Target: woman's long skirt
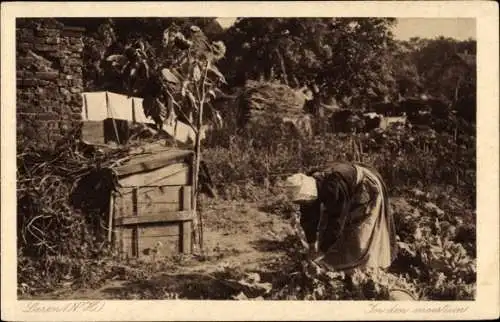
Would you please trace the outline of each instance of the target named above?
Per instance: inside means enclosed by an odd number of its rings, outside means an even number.
[[[338,240],[323,255],[316,259],[317,263],[327,269],[349,271],[358,268],[376,267],[381,268],[387,268],[391,263],[391,234],[395,233],[391,228],[392,218],[388,208],[385,187],[379,176],[367,168],[356,165],[357,171],[357,184],[361,185],[353,199],[353,205],[343,231]],[[331,232],[322,231],[320,226],[320,239],[322,234]]]

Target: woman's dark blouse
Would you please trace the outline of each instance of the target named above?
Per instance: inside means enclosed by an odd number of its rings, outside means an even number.
[[[324,207],[327,214],[327,222],[325,228],[325,234],[322,234],[323,238],[320,240],[319,249],[324,252],[330,248],[339,236],[343,229],[345,224],[356,188],[356,170],[352,163],[335,163],[322,171],[313,173],[312,175],[317,181],[318,198],[314,203],[301,206],[301,216],[300,221],[308,243],[314,243],[317,239],[318,229],[321,213],[321,203]]]

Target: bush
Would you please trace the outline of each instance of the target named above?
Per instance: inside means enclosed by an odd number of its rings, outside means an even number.
[[[226,141],[221,145],[209,138],[204,153],[204,157],[217,185],[221,189],[235,182],[251,181],[261,185],[291,173],[319,168],[333,161],[359,161],[374,166],[381,173],[392,192],[396,187],[409,186],[418,187],[443,186],[453,186],[457,194],[464,198],[474,209],[475,203],[475,142],[472,137],[458,145],[451,135],[430,130],[400,129],[390,129],[384,133],[374,132],[366,134],[338,134],[326,133],[305,141],[286,132],[276,131],[275,126],[248,128],[244,136],[229,132],[224,136],[219,133],[218,138],[226,137]],[[260,136],[260,140],[254,139]]]
[[[271,299],[373,299],[384,300],[389,298],[389,290],[395,288],[410,290],[421,299],[440,300],[469,300],[475,298],[476,269],[475,256],[475,219],[471,210],[475,209],[475,156],[476,146],[472,132],[464,130],[458,135],[421,128],[403,127],[358,134],[345,134],[323,133],[306,142],[285,132],[262,125],[248,128],[242,136],[230,131],[223,136],[219,131],[218,138],[229,138],[221,145],[210,139],[203,155],[217,187],[224,198],[256,196],[259,189],[276,197],[264,199],[261,209],[288,219],[293,217],[297,210],[273,185],[294,172],[314,170],[334,161],[359,161],[374,166],[381,174],[386,182],[392,196],[403,196],[412,203],[413,210],[395,214],[400,252],[390,271],[374,271],[356,272],[350,280],[341,274],[315,272],[305,257],[303,244],[299,241],[300,232],[297,228],[297,240],[292,242],[294,251],[287,269],[281,273],[287,276],[286,285],[272,291]],[[417,199],[411,191],[414,187],[428,192]],[[257,145],[254,137],[260,137]],[[254,202],[260,198],[248,198]]]
[[[128,154],[128,149],[119,149],[104,153],[78,143],[71,134],[54,148],[41,147],[30,144],[18,144],[17,167],[17,219],[18,279],[21,293],[31,290],[48,290],[66,279],[74,278],[85,283],[91,281],[98,270],[94,270],[89,263],[103,257],[110,256],[106,235],[108,201],[113,184],[112,177],[102,176],[106,172],[96,171],[100,167],[104,168],[116,159]],[[87,198],[79,198],[78,187],[83,181],[90,185],[83,190]]]

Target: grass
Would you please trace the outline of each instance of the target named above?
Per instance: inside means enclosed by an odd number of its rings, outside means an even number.
[[[381,173],[389,188],[391,196],[407,198],[422,214],[422,219],[405,219],[408,213],[403,213],[397,228],[410,253],[417,253],[443,242],[435,229],[437,219],[441,228],[452,226],[456,228],[453,240],[445,246],[440,246],[440,252],[428,254],[435,257],[431,262],[425,262],[428,258],[402,253],[400,269],[388,274],[370,273],[360,275],[357,289],[343,291],[346,281],[340,278],[312,277],[305,274],[301,257],[292,258],[290,271],[278,278],[283,285],[296,283],[301,290],[298,294],[294,287],[285,287],[273,291],[271,299],[317,299],[382,298],[387,295],[387,283],[412,285],[430,299],[473,299],[475,278],[474,264],[475,250],[475,138],[465,131],[457,136],[446,133],[437,133],[428,129],[394,129],[384,133],[356,134],[344,134],[322,133],[306,141],[280,127],[251,125],[247,130],[239,133],[226,129],[209,133],[204,143],[203,156],[221,198],[256,203],[262,211],[276,214],[288,220],[292,218],[295,208],[275,185],[290,174],[300,171],[305,172],[318,169],[332,161],[361,161],[375,167]],[[68,254],[34,258],[22,253],[28,245],[22,245],[18,262],[19,290],[20,295],[34,295],[54,289],[69,279],[76,285],[98,287],[104,280],[118,276],[133,281],[146,280],[161,268],[142,263],[124,267],[115,262],[112,255],[104,249],[81,253],[82,242],[69,236],[65,239],[53,239],[71,243],[71,247],[56,245],[71,250]],[[85,231],[87,223],[80,216],[73,217],[61,190],[57,205],[65,212],[50,212],[52,216],[72,231]],[[436,218],[423,210],[425,202],[432,202],[445,211],[445,218]],[[55,209],[50,198],[35,198],[39,209]],[[418,227],[429,234],[419,245],[412,239]],[[444,269],[451,259],[446,257],[451,251],[458,260],[455,271]],[[412,188],[426,191],[425,200],[416,200],[411,192]],[[164,289],[138,297],[152,298],[163,295]],[[291,241],[296,252],[300,253],[300,243]],[[94,245],[97,241],[86,241],[85,246]],[[360,294],[360,289],[368,289],[367,293]],[[50,185],[50,179],[41,181]],[[336,287],[325,286],[324,281]],[[293,276],[293,280],[287,281],[288,276]]]

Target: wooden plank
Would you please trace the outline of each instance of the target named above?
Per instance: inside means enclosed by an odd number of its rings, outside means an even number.
[[[181,186],[190,184],[190,170],[188,166],[185,166],[183,169],[178,172],[167,177],[161,178],[157,180],[154,181],[153,184],[158,185],[177,185]]]
[[[122,257],[133,257],[133,246],[132,248],[133,242],[132,244],[133,236],[133,229],[128,227],[120,227],[116,230],[119,232],[119,252],[121,253]]]
[[[115,218],[119,218],[125,216],[131,215],[133,213],[132,192],[133,188],[118,188],[118,193],[115,194]]]
[[[174,255],[180,253],[179,236],[162,236],[160,237],[149,237],[141,238],[139,246],[139,257],[146,260],[150,259],[157,258]]]
[[[82,124],[81,136],[82,140],[90,144],[105,144],[104,125],[102,121],[83,121]]]
[[[138,227],[139,231],[139,238],[150,237],[170,236],[174,236],[179,237],[181,230],[181,226],[180,222],[173,222],[171,223],[159,223],[148,225],[150,224],[144,224]]]
[[[122,256],[124,254],[123,235],[123,228],[114,228],[115,240],[114,242],[115,250],[117,250],[120,255],[121,252]]]
[[[138,249],[139,244],[138,227],[136,226],[135,225],[132,229],[132,255],[133,257],[137,257],[139,253],[139,247]]]
[[[180,252],[181,246],[179,235],[154,235],[148,236],[139,234],[139,238],[135,239],[132,235],[128,238],[123,238],[122,241],[124,246],[122,254],[125,257],[133,258],[138,257],[142,258],[153,255],[155,249],[157,249],[156,256],[165,256],[177,254]],[[148,232],[151,229],[147,229],[144,231]],[[127,229],[132,232],[134,229]]]
[[[181,224],[180,238],[181,240],[181,245],[180,249],[182,253],[187,254],[191,253],[192,249],[191,241],[192,237],[192,230],[191,232],[192,225],[192,221],[186,221]]]
[[[192,157],[193,152],[189,150],[171,150],[149,155],[142,157],[137,157],[132,160],[127,164],[114,168],[115,171],[120,177],[132,174],[137,173],[154,170],[160,168],[168,166],[173,164],[180,163],[184,160]]]
[[[134,216],[138,216],[138,187],[137,189],[136,187],[132,189],[132,212]]]
[[[180,211],[178,212],[170,212],[161,214],[145,216],[131,216],[118,218],[117,217],[115,221],[117,226],[131,225],[145,223],[163,222],[176,221],[188,221],[194,219],[194,213],[191,211]]]
[[[162,186],[155,188],[140,188],[137,201],[139,203],[149,204],[157,202],[172,203],[180,203],[182,186],[176,186],[172,187],[168,186]]]
[[[120,251],[121,258],[131,258],[133,257],[132,252],[132,238],[122,238],[121,241],[122,245],[123,245]]]
[[[153,203],[137,203],[137,216],[141,217],[142,216],[150,216],[163,213],[164,212],[172,212],[181,211],[181,207],[179,202],[173,203],[166,203],[157,202]],[[134,210],[131,202],[127,204],[125,203],[117,209],[120,211],[120,215],[114,217],[118,218],[125,217],[134,216]]]
[[[174,212],[181,211],[181,206],[179,202],[173,203],[168,203],[170,202],[164,203],[157,202],[153,203],[142,203],[138,204],[139,210],[138,209],[139,215],[140,217],[147,216],[152,216],[164,213]]]
[[[157,202],[180,202],[182,186],[165,186],[143,187],[138,186],[137,189],[137,203],[144,203]],[[117,195],[117,203],[118,199],[127,200],[127,199],[131,200],[133,198],[134,188],[120,188],[119,190],[120,194]]]
[[[158,223],[127,226],[119,226],[116,230],[120,237],[119,242],[121,247],[119,248],[122,258],[142,258],[146,260],[176,254],[180,252],[188,254],[192,252],[192,241],[191,243],[192,234],[191,221],[179,222],[165,224]]]
[[[191,208],[191,199],[192,191],[191,186],[183,186],[182,189],[182,210],[190,210]]]
[[[108,232],[108,243],[111,244],[112,240],[113,223],[114,209],[114,197],[112,193],[110,196],[109,204],[108,217],[108,228],[107,226]]]
[[[183,188],[180,186],[169,187],[171,186],[165,186],[161,187],[139,187],[137,190],[137,201],[134,202],[134,193],[127,193],[134,190],[126,190],[122,188],[119,192],[125,192],[116,196],[115,205],[115,218],[118,218],[135,214],[142,216],[154,215],[156,213],[169,212],[171,211],[182,210],[182,192]]]
[[[147,172],[143,172],[127,176],[120,179],[119,182],[122,186],[126,186],[165,185],[180,185],[178,186],[189,184],[190,181],[189,176],[190,169],[189,168],[189,164],[176,162],[174,164],[164,167]]]

